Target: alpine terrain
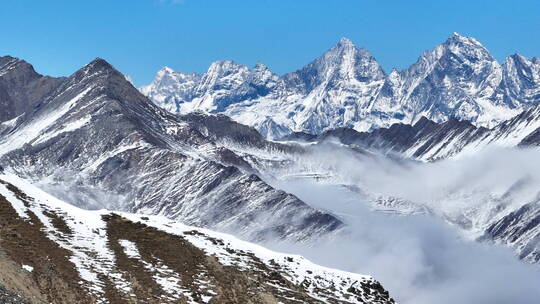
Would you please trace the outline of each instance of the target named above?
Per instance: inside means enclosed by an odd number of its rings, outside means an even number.
[[[150,85],[137,89],[127,77],[102,58],[95,59],[66,78],[39,75],[27,61],[10,56],[0,57],[0,274],[0,302],[19,303],[433,303],[433,299],[453,299],[448,292],[471,300],[484,299],[485,289],[502,289],[494,281],[502,279],[507,292],[496,294],[498,301],[518,301],[537,296],[528,284],[535,284],[536,267],[540,261],[540,166],[536,160],[540,143],[540,59],[514,54],[500,65],[478,40],[455,33],[444,42],[424,54],[406,70],[385,72],[370,52],[344,38],[324,54],[296,72],[278,76],[261,63],[251,68],[229,61],[213,62],[205,74],[183,74],[164,67]]]
[[[529,59],[517,54],[509,56],[501,65],[480,42],[473,38],[454,33],[446,41],[421,55],[418,61],[405,70],[386,73],[365,48],[358,48],[346,37],[321,56],[298,71],[279,76],[272,73],[262,63],[251,69],[230,61],[216,62],[203,75],[178,73],[167,67],[159,71],[154,82],[139,89],[162,108],[175,113],[189,113],[195,111],[224,114],[241,123],[252,126],[267,138],[280,139],[288,143],[307,142],[308,155],[320,153],[311,151],[324,144],[335,145],[335,140],[360,155],[386,155],[400,160],[394,162],[430,162],[471,157],[487,149],[534,147],[540,145],[540,58]],[[346,186],[368,196],[375,209],[391,210],[401,213],[435,213],[466,231],[469,236],[482,241],[490,240],[514,247],[520,258],[533,262],[540,261],[540,229],[535,185],[537,181],[525,177],[514,180],[502,194],[490,189],[466,187],[457,194],[444,191],[437,200],[472,201],[458,210],[441,207],[436,208],[425,202],[415,202],[403,197],[379,193],[360,185],[358,180],[351,180],[350,172],[339,172],[337,165],[326,156],[318,156],[313,159],[306,157],[283,157],[281,163],[294,164],[295,169],[274,167],[259,170],[280,179],[296,176],[311,177],[320,182]],[[515,193],[527,193],[526,198]],[[479,206],[473,200],[485,202]]]
[[[267,141],[254,129],[239,124],[223,116],[192,114],[177,116],[160,109],[133,87],[126,77],[104,60],[96,59],[69,77],[53,78],[40,75],[25,61],[11,57],[1,57],[0,84],[4,117],[0,125],[0,249],[0,299],[17,303],[394,303],[387,291],[373,277],[340,271],[315,265],[300,256],[280,254],[230,236],[204,229],[208,228],[229,232],[254,241],[283,239],[306,242],[342,233],[345,224],[333,214],[313,207],[293,195],[275,188],[263,180],[255,165],[263,153],[299,154],[303,151],[301,145],[286,145]],[[236,152],[235,147],[250,147],[253,156]]]
[[[252,126],[268,138],[279,138],[293,131],[319,134],[327,130],[344,127],[362,131],[368,131],[397,123],[412,124],[424,117],[439,123],[447,121],[452,118],[469,121],[479,127],[491,127],[518,114],[523,110],[536,103],[540,97],[540,58],[529,59],[517,54],[508,57],[502,65],[496,61],[485,47],[475,39],[454,33],[443,43],[421,55],[418,61],[405,70],[385,72],[368,50],[356,47],[351,41],[345,38],[317,59],[297,71],[280,76],[273,73],[263,64],[258,64],[252,69],[230,61],[221,61],[213,63],[205,74],[183,74],[166,67],[160,70],[152,83],[139,89],[161,107],[175,113],[186,113],[196,111],[226,114],[241,123]]]

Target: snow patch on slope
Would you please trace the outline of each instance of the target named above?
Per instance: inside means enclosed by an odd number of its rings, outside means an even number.
[[[48,113],[43,117],[37,117],[33,119],[31,123],[22,127],[22,129],[10,136],[6,136],[0,143],[0,155],[2,155],[19,148],[35,139],[42,134],[42,132],[51,126],[63,116],[81,99],[90,91],[95,87],[90,86],[66,103],[60,108],[50,113]],[[72,129],[75,126],[71,126]]]

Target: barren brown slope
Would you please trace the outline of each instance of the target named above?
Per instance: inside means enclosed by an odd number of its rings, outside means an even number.
[[[114,255],[114,259],[101,261],[89,253],[100,248],[76,248],[71,251],[65,248],[64,244],[82,238],[77,229],[72,229],[73,219],[69,213],[45,204],[40,199],[28,196],[12,184],[0,180],[0,185],[6,189],[0,197],[0,282],[9,291],[19,294],[30,303],[53,303],[57,304],[78,303],[210,303],[214,304],[237,303],[247,304],[290,303],[393,303],[388,294],[377,281],[367,281],[352,285],[346,291],[343,298],[336,298],[337,286],[321,290],[316,278],[306,279],[300,284],[291,282],[287,275],[288,270],[277,263],[266,264],[251,252],[229,248],[223,240],[209,236],[197,230],[187,231],[179,235],[171,234],[144,223],[146,218],[142,216],[138,222],[113,213],[105,213],[101,219],[106,223],[104,231],[94,231],[96,235],[107,238],[107,247]],[[99,281],[94,284],[81,278],[80,271],[70,258],[83,250],[90,257],[111,267],[110,273],[99,274]],[[223,264],[216,256],[192,244],[188,239],[193,237],[210,242],[216,246],[221,246],[242,263],[244,267]],[[126,249],[126,243],[137,249],[135,254]],[[105,291],[98,295],[95,291],[96,284]],[[22,203],[16,211],[14,199]],[[19,213],[24,205],[26,218]],[[23,265],[33,267],[32,271],[24,270]],[[126,286],[118,285],[119,279],[117,273]]]

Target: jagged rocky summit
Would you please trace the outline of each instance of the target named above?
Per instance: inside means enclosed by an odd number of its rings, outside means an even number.
[[[152,83],[139,89],[159,106],[175,113],[185,113],[196,111],[225,114],[242,123],[254,127],[267,137],[278,138],[294,131],[315,134],[337,128],[352,128],[358,131],[367,131],[397,123],[413,124],[423,116],[436,122],[443,122],[452,118],[469,121],[480,127],[491,127],[518,114],[540,100],[540,58],[529,59],[517,54],[508,57],[502,65],[496,61],[485,47],[475,39],[454,33],[443,43],[421,55],[417,62],[405,70],[386,73],[371,54],[365,48],[358,48],[349,40],[345,38],[321,56],[298,71],[279,76],[273,73],[264,64],[258,64],[252,69],[230,61],[215,61],[203,75],[178,73],[169,68],[161,69]]]

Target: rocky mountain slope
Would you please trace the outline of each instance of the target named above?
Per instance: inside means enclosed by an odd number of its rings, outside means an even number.
[[[382,286],[371,277],[336,270],[315,265],[302,257],[277,253],[227,235],[184,225],[163,217],[116,213],[104,210],[96,211],[83,210],[59,200],[12,174],[1,174],[0,179],[0,257],[0,299],[6,299],[7,303],[205,303],[394,303]]]
[[[370,132],[359,132],[353,129],[341,128],[330,130],[318,135],[299,132],[283,137],[282,140],[297,140],[311,142],[317,142],[335,139],[347,145],[356,145],[363,148],[384,153],[398,154],[403,157],[426,161],[432,161],[473,154],[486,148],[497,147],[511,148],[516,147],[534,147],[540,145],[540,106],[536,105],[529,108],[511,119],[504,121],[492,128],[477,127],[468,121],[453,119],[440,123],[435,122],[423,117],[414,124],[410,125],[400,123],[391,125],[390,127],[377,129]]]
[[[490,225],[486,232],[484,238],[494,240],[498,243],[508,245],[514,248],[518,253],[520,258],[531,263],[536,263],[540,262],[540,201],[533,201],[510,213],[499,219]]]
[[[124,76],[103,60],[97,59],[67,78],[56,80],[61,83],[30,110],[15,120],[2,123],[0,130],[0,165],[40,184],[43,188],[68,201],[86,208],[101,208],[162,215],[194,225],[225,231],[232,231],[250,239],[259,239],[272,236],[299,239],[335,232],[342,227],[341,221],[328,213],[312,208],[294,196],[273,188],[260,179],[249,163],[226,147],[223,142],[257,146],[272,149],[286,149],[281,145],[267,142],[254,130],[237,124],[226,118],[200,115],[175,116],[155,106],[126,80]],[[258,218],[266,218],[262,223]]]
[[[419,116],[412,125],[390,122],[407,120],[406,115],[378,116],[388,127],[362,132],[349,128],[327,129],[319,134],[295,133],[288,137],[290,142],[267,141],[255,128],[243,125],[223,115],[194,112],[178,115],[159,108],[129,83],[124,76],[103,60],[97,59],[69,77],[49,80],[56,84],[28,109],[0,123],[0,170],[5,170],[5,197],[22,219],[27,212],[31,225],[15,220],[7,229],[26,228],[7,235],[18,245],[22,235],[34,238],[52,251],[61,265],[66,255],[71,257],[61,276],[51,278],[50,273],[29,263],[16,262],[9,277],[14,277],[23,265],[27,272],[40,274],[37,285],[0,281],[0,286],[6,286],[20,294],[26,288],[25,298],[47,299],[42,288],[54,288],[55,302],[89,301],[87,295],[105,295],[111,302],[156,299],[163,301],[184,301],[171,298],[170,281],[165,282],[159,274],[174,276],[174,266],[162,267],[161,261],[175,258],[151,251],[161,245],[151,240],[164,238],[168,243],[177,230],[185,240],[200,249],[207,249],[213,239],[225,239],[205,230],[189,235],[192,229],[176,222],[232,233],[251,240],[286,239],[292,241],[309,241],[346,232],[346,216],[315,208],[295,196],[280,190],[280,184],[306,179],[347,188],[377,211],[403,215],[422,213],[439,216],[477,237],[513,247],[523,260],[538,262],[538,208],[531,196],[535,181],[517,179],[495,191],[480,182],[444,185],[433,199],[438,205],[394,192],[379,185],[416,186],[407,171],[445,159],[475,153],[491,145],[517,147],[537,145],[540,122],[538,107],[531,98],[526,110],[490,128],[478,127],[483,115],[474,116],[475,123],[450,117],[438,122]],[[273,102],[261,103],[281,89],[296,92],[278,100],[285,104],[321,88],[337,88],[327,96],[324,89],[310,101],[318,108],[329,106],[330,97],[348,91],[357,101],[364,97],[357,92],[377,90],[383,96],[388,77],[365,50],[355,48],[350,41],[343,40],[321,58],[295,74],[278,77],[259,64],[255,70],[244,69],[231,62],[223,62],[212,67],[213,76],[177,75],[197,84],[196,96],[197,105],[210,111],[230,113],[234,109],[249,116],[229,93],[234,90],[234,96],[250,96],[249,102],[275,108]],[[339,303],[353,299],[369,302],[386,296],[363,286],[364,294],[332,279],[305,287],[300,279],[285,276],[287,283],[262,289],[264,294],[286,298],[294,292],[307,303],[322,301]],[[116,210],[115,215],[107,211],[83,211],[66,207],[46,208],[50,201],[37,204],[14,204],[10,197],[9,184],[16,184],[19,191],[37,200],[43,195],[32,196],[20,177],[63,200],[84,208]],[[221,286],[225,303],[230,294],[220,280],[219,269],[196,249],[189,246],[188,253],[203,261],[200,265],[215,277],[214,286]],[[335,118],[331,125],[339,123],[341,112],[325,117],[331,107],[314,116],[312,111],[303,112],[302,121],[316,128]],[[258,296],[252,280],[272,280],[251,269],[247,275],[238,277],[242,290],[253,291],[258,302],[265,303],[266,296]],[[191,275],[187,286],[204,292],[195,295],[183,289],[174,289],[198,303],[212,295]],[[294,128],[278,124],[273,118],[268,117],[258,126],[274,136],[287,133]],[[0,79],[28,78],[33,70],[7,69]],[[514,83],[513,91],[534,96],[534,88],[524,81]],[[140,260],[136,267],[144,272],[129,272],[134,280],[124,281],[121,273],[134,265],[132,259]],[[211,251],[227,260],[236,260],[228,249],[211,247]],[[442,48],[450,48],[452,44],[469,43],[476,50],[477,42],[459,36]],[[487,93],[494,86],[488,85],[477,95],[491,100]],[[94,247],[106,248],[111,239],[117,241],[105,252],[95,252]],[[290,267],[258,257],[262,264]],[[128,257],[124,261],[111,263],[111,251],[114,256]],[[456,91],[473,92],[464,84],[456,87]],[[510,109],[514,100],[497,99]],[[174,105],[181,108],[196,105],[188,101]],[[125,237],[133,234],[148,236],[143,240]],[[69,233],[84,232],[71,240],[64,235]],[[49,241],[38,233],[50,230]],[[83,212],[85,221],[77,221],[79,212]],[[372,103],[366,96],[361,107]],[[347,109],[347,101],[335,107]],[[342,78],[355,79],[345,85]],[[293,114],[287,121],[297,124]],[[186,250],[175,246],[171,251]],[[464,80],[462,74],[453,80]]]
[[[203,108],[204,111],[223,112],[237,120],[254,126],[267,136],[273,137],[295,130],[301,130],[283,138],[289,141],[305,141],[322,145],[335,139],[351,148],[354,153],[369,155],[383,154],[388,156],[429,162],[472,155],[492,147],[504,147],[508,148],[537,146],[539,142],[540,122],[538,101],[539,75],[537,58],[530,60],[517,54],[510,56],[501,66],[477,40],[454,33],[448,40],[431,51],[425,52],[413,66],[403,71],[393,71],[388,76],[370,60],[353,54],[361,51],[345,40],[302,70],[277,78],[278,85],[271,85],[276,89],[295,91],[274,96],[271,90],[266,96],[231,104],[228,100],[225,110]],[[471,202],[458,211],[435,210],[421,202],[416,202],[403,198],[372,193],[372,189],[360,188],[362,195],[367,194],[375,209],[403,214],[418,213],[436,214],[478,237],[513,247],[520,258],[532,262],[538,261],[538,247],[536,203],[520,199],[518,194],[522,187],[514,186],[502,196],[485,190],[468,189],[439,198],[451,204],[454,200]],[[323,157],[324,161],[329,163],[327,167],[308,160],[311,156],[309,152],[300,157],[273,155],[279,161],[250,163],[259,170],[275,176],[299,176],[356,187],[354,183],[340,175],[333,163]],[[374,92],[365,88],[357,90],[344,88],[345,79],[353,79],[342,72],[356,69],[343,66],[356,60],[363,61],[372,77],[361,78],[373,84]],[[339,103],[341,95],[333,89],[350,92],[354,98],[353,104],[364,109],[357,123],[344,123],[341,114],[328,109],[334,107],[339,111],[351,113],[346,103]],[[308,102],[313,107],[300,114],[305,108],[299,106],[303,101],[291,102],[295,110],[266,115],[273,109],[288,109],[285,100],[291,100],[300,95],[311,95],[325,99],[326,111],[317,112],[321,107],[316,98]],[[366,91],[374,96],[373,101],[360,101]],[[298,127],[296,117],[313,122]],[[159,85],[146,87],[147,92],[159,91]],[[259,124],[255,122],[260,114],[268,116]],[[480,209],[472,200],[479,201],[486,202]],[[287,113],[287,117],[280,120],[274,117]],[[237,154],[244,155],[243,151],[233,148]],[[192,104],[188,99],[180,104]],[[282,125],[275,121],[288,121]],[[283,166],[296,168],[285,170]],[[330,118],[319,119],[327,114]],[[221,91],[221,96],[230,96]],[[366,131],[375,126],[380,128]]]
[[[0,57],[0,106],[2,110],[0,113],[0,122],[8,121],[14,119],[18,116],[30,110],[60,83],[62,79],[53,78],[40,75],[36,72],[31,65],[20,59],[9,56]]]
[[[481,43],[474,39],[454,33],[445,42],[421,55],[417,62],[407,69],[386,74],[371,54],[365,49],[355,47],[350,40],[344,39],[321,56],[298,71],[279,76],[274,74],[260,63],[252,69],[229,61],[214,62],[205,74],[199,75],[178,73],[169,68],[162,69],[150,85],[142,87],[141,91],[161,107],[176,113],[185,113],[197,110],[214,113],[223,113],[242,123],[257,128],[263,135],[273,138],[280,137],[293,131],[317,134],[336,128],[352,128],[358,131],[366,131],[389,126],[395,123],[413,124],[423,116],[439,123],[450,119],[467,120],[479,127],[491,127],[518,114],[540,100],[540,62],[538,58],[528,59],[518,54],[510,56],[501,66]]]
[[[437,123],[424,117],[413,125],[398,124],[368,132],[359,132],[352,129],[343,128],[327,131],[319,135],[295,132],[282,140],[307,142],[313,147],[333,145],[335,150],[346,149],[362,151],[369,158],[371,154],[374,161],[362,160],[365,162],[382,163],[380,168],[390,167],[396,177],[403,167],[408,168],[419,183],[430,183],[421,179],[423,174],[433,177],[435,184],[449,182],[445,176],[450,176],[450,183],[437,190],[426,188],[426,193],[437,193],[427,201],[416,201],[397,196],[386,196],[350,177],[354,176],[360,180],[364,179],[361,173],[356,174],[346,171],[340,174],[339,166],[334,165],[332,170],[332,162],[328,161],[328,168],[317,167],[305,160],[304,168],[316,167],[317,174],[332,183],[343,184],[353,188],[360,186],[358,190],[363,195],[373,192],[368,199],[373,203],[373,209],[403,214],[420,213],[436,214],[482,241],[491,241],[513,247],[521,259],[534,263],[539,262],[540,234],[540,219],[534,163],[526,163],[533,160],[540,142],[540,106],[533,106],[520,114],[490,129],[474,126],[471,122],[452,119],[442,123]],[[379,183],[408,183],[399,179],[385,178]],[[389,166],[387,161],[377,160],[378,155],[386,155],[383,159],[396,159],[396,164]],[[371,175],[380,176],[379,168],[368,167]],[[367,167],[360,162],[356,168],[360,172]],[[459,176],[458,180],[451,182],[453,174]],[[512,158],[524,158],[520,162]]]

